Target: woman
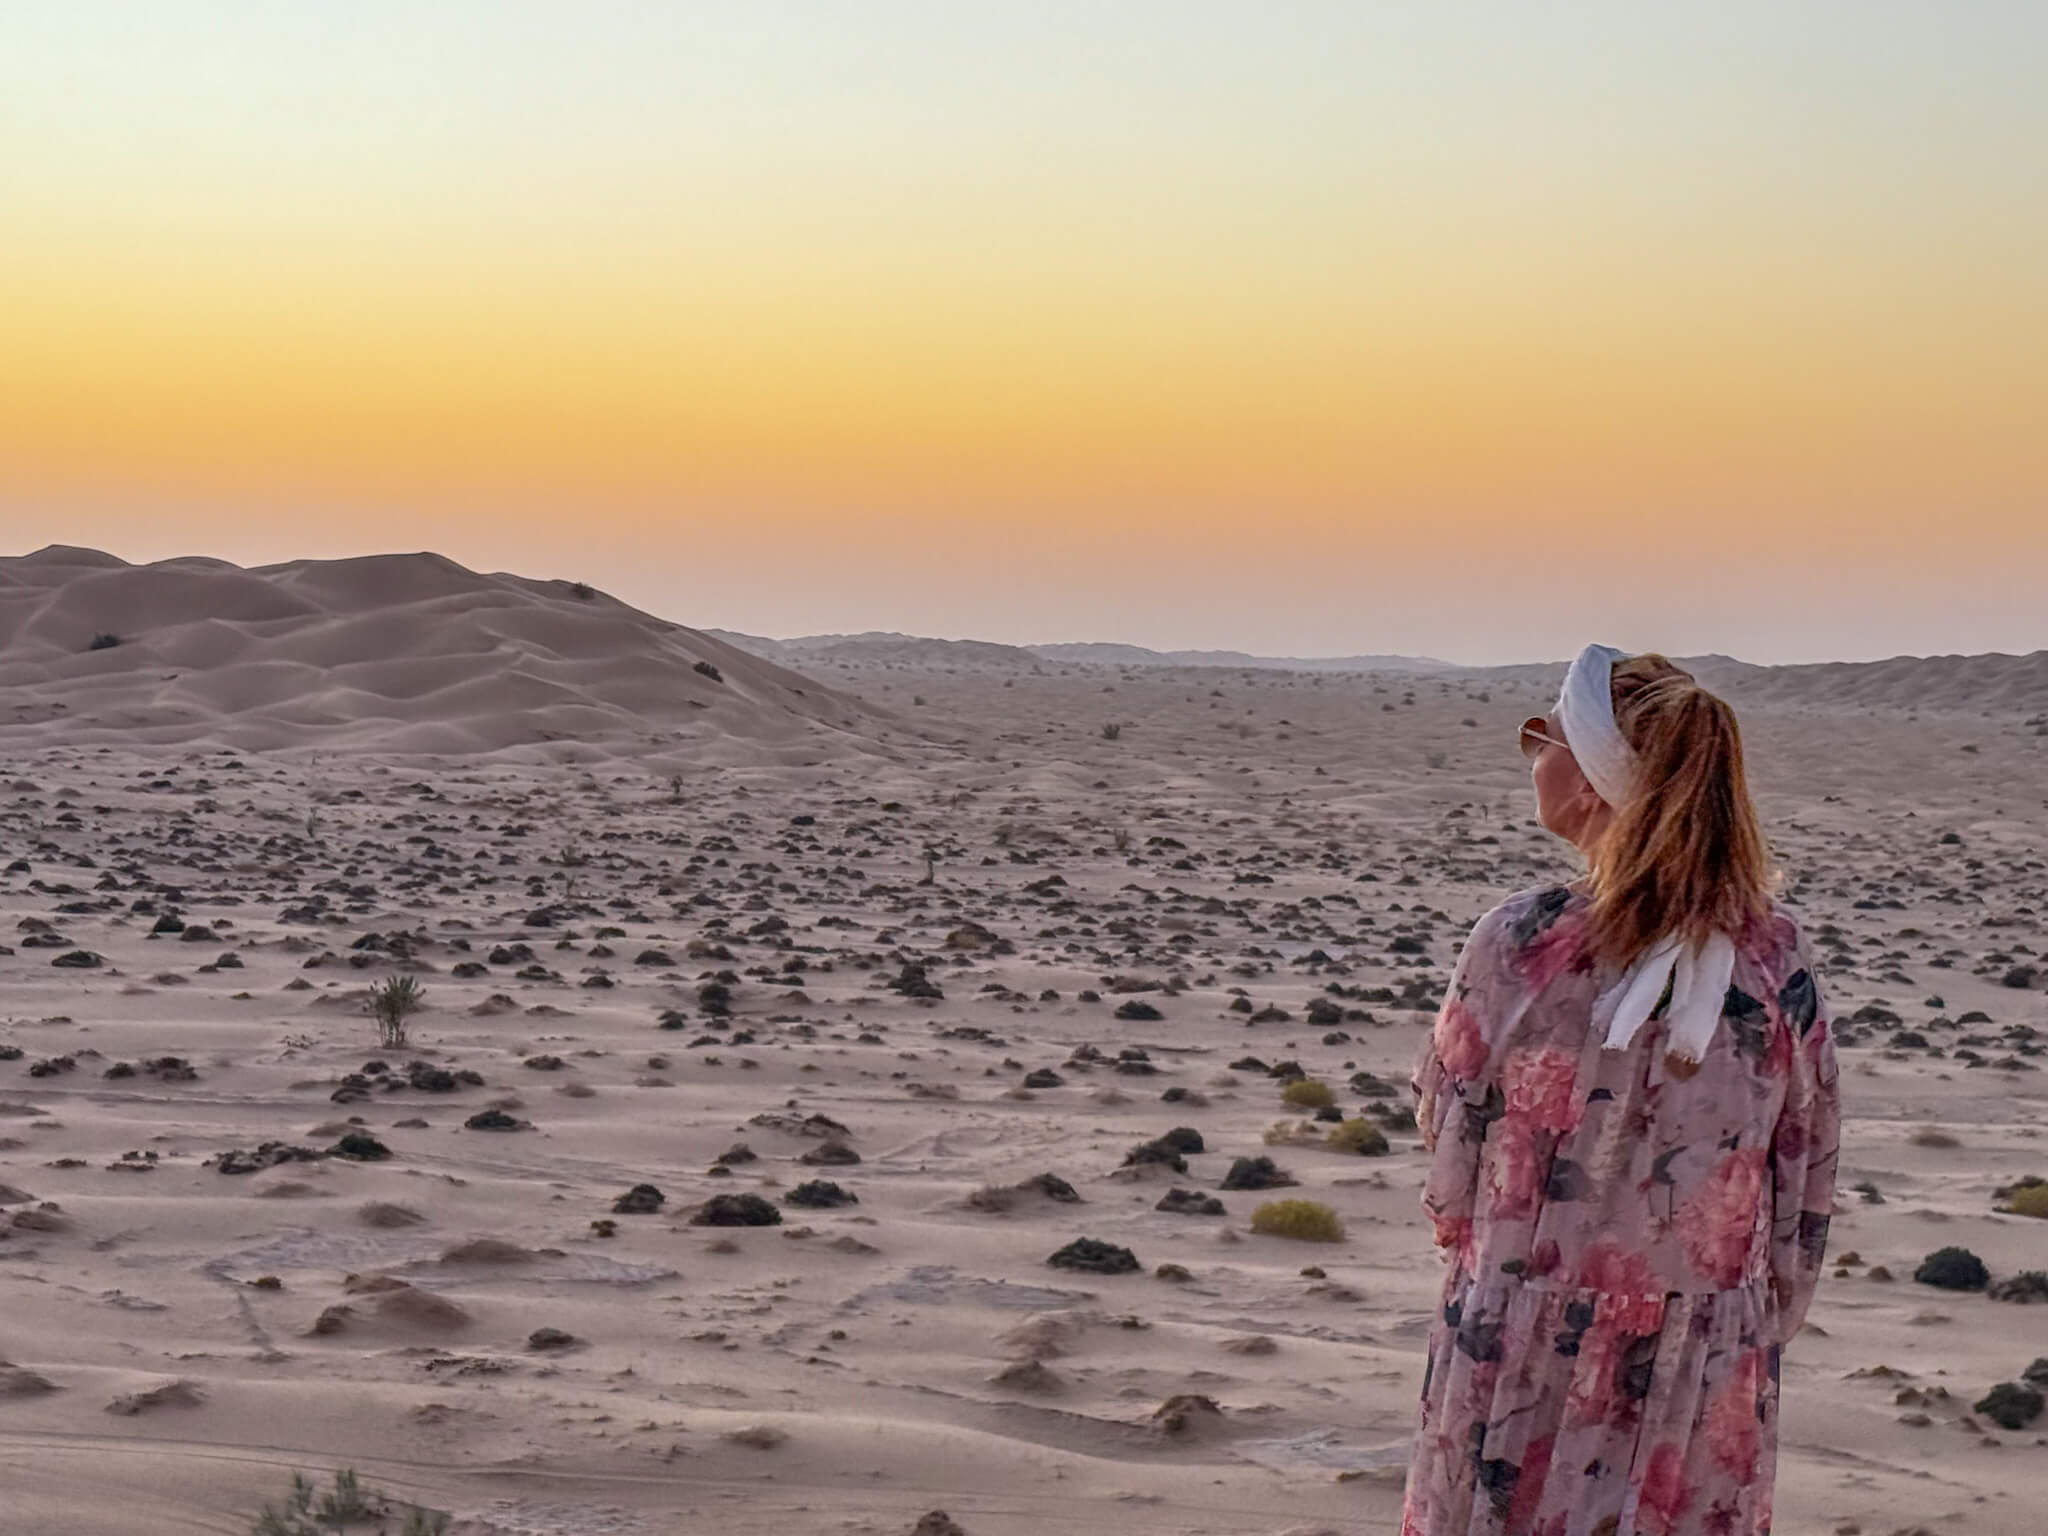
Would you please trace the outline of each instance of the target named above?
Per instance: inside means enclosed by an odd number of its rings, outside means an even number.
[[[1464,946],[1415,1083],[1419,1122],[1434,1159],[1423,1200],[1451,1266],[1430,1348],[1401,1536],[1766,1536],[1771,1526],[1780,1352],[1802,1324],[1823,1260],[1835,1179],[1839,1115],[1832,1035],[1796,919],[1771,897],[1766,849],[1746,785],[1738,729],[1728,706],[1663,657],[1589,646],[1574,663],[1552,714],[1522,727],[1541,823],[1585,853],[1585,878],[1516,895],[1481,918]]]

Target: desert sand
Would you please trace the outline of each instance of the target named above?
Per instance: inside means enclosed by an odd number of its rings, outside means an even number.
[[[1061,660],[1015,647],[853,637],[761,655],[566,582],[477,574],[428,554],[244,569],[197,558],[146,566],[59,547],[0,565],[0,1529],[13,1533],[241,1532],[293,1473],[346,1467],[480,1535],[910,1533],[1392,1533],[1439,1267],[1422,1220],[1406,1080],[1466,926],[1508,892],[1572,873],[1569,852],[1537,827],[1513,728],[1550,701],[1560,667],[1347,672]],[[2002,1211],[2001,1189],[2048,1172],[2042,1031],[2048,1028],[2048,653],[1806,668],[1700,664],[1742,712],[1756,789],[1839,1024],[1847,1121],[1831,1273],[1786,1364],[1779,1532],[2032,1536],[2048,1527],[2048,1419],[2006,1430],[1972,1405],[2047,1354],[2048,1221]],[[1256,1234],[1234,1162],[1261,1156],[1342,1218],[1341,1242]],[[1379,1155],[1336,1150],[1282,1091],[1299,1074],[1330,1085],[1340,1114],[1384,1133]],[[395,974],[424,986],[404,1049],[380,1047],[368,991]],[[1989,1287],[1946,1290],[1913,1277],[1941,1247],[1979,1255]],[[1101,1274],[1047,1263],[1079,1238],[1128,1251],[1135,1266]],[[775,1225],[701,1225],[730,1206]]]

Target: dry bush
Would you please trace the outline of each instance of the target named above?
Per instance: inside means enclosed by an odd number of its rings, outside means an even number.
[[[2030,1175],[1996,1192],[2006,1203],[2002,1209],[2009,1213],[2035,1218],[2048,1219],[2048,1179]]]
[[[1325,1139],[1325,1144],[1335,1150],[1367,1156],[1383,1155],[1389,1151],[1389,1142],[1379,1127],[1366,1119],[1351,1119],[1332,1127]]]
[[[1276,1122],[1263,1133],[1262,1142],[1268,1146],[1301,1146],[1316,1145],[1323,1137],[1313,1122],[1282,1120]]]
[[[1303,1109],[1321,1109],[1334,1106],[1336,1099],[1334,1091],[1327,1083],[1311,1078],[1303,1078],[1289,1082],[1283,1091],[1283,1101],[1290,1106]]]
[[[1254,1209],[1249,1223],[1255,1232],[1303,1241],[1326,1242],[1342,1242],[1345,1235],[1343,1225],[1332,1208],[1321,1203],[1302,1199],[1283,1199],[1263,1203]]]

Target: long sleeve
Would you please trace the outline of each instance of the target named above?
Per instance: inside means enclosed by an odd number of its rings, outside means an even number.
[[[1811,969],[1806,967],[1788,981],[1780,996],[1780,1013],[1791,1037],[1791,1062],[1786,1095],[1770,1147],[1773,1209],[1771,1277],[1779,1314],[1776,1342],[1788,1344],[1803,1324],[1823,1270],[1838,1169],[1840,1108],[1837,1060],[1830,1021]]]
[[[1442,1004],[1412,1077],[1418,1127],[1433,1161],[1423,1194],[1423,1206],[1432,1221],[1438,1246],[1457,1252],[1470,1246],[1489,1096],[1498,1094],[1482,1020],[1496,1005],[1490,984],[1498,969],[1501,925],[1497,911],[1480,920],[1461,950]]]

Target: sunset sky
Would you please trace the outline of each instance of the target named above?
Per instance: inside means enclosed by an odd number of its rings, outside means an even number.
[[[1765,661],[2042,647],[2048,623],[2048,7],[2038,3],[1376,3],[1372,0],[928,0],[213,4],[55,0],[0,9],[0,553],[75,542],[140,560],[203,552],[244,562],[428,547],[482,569],[580,578],[677,621],[778,635],[877,628],[1016,641],[1108,639],[1310,655],[1393,650],[1475,662],[1562,657],[1586,641]]]

